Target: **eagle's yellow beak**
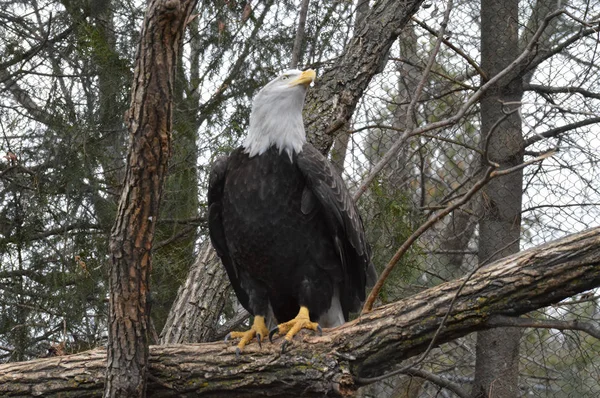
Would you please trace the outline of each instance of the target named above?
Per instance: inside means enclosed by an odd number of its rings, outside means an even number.
[[[306,86],[310,85],[315,79],[316,77],[316,73],[313,69],[309,69],[304,71],[303,71],[299,77],[295,80],[290,83],[290,86],[302,85]]]

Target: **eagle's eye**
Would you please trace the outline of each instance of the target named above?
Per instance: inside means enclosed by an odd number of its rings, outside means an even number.
[[[281,81],[282,80],[284,81],[289,79],[289,75],[284,75],[281,77]]]

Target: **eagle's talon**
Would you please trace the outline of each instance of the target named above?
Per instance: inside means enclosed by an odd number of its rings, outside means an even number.
[[[292,343],[293,337],[303,329],[311,330],[320,335],[322,335],[322,329],[318,323],[310,321],[309,311],[307,307],[301,305],[298,315],[294,318],[286,322],[282,323],[270,330],[269,338],[272,343],[272,336],[276,333],[283,335],[285,334],[285,339],[282,345],[282,353],[284,353],[287,346]]]
[[[238,347],[237,346],[235,350],[236,358],[239,359],[241,355],[241,349]]]
[[[227,343],[231,337],[231,333],[227,333],[224,339],[224,342]]]
[[[272,338],[275,333],[279,333],[279,327],[277,326],[273,328],[272,328],[270,332],[269,333],[269,340],[272,344]]]
[[[269,331],[266,327],[264,317],[259,315],[254,317],[254,321],[250,329],[244,332],[229,332],[225,337],[226,342],[230,339],[235,338],[239,338],[240,340],[237,346],[236,351],[236,356],[240,357],[239,356],[246,345],[250,343],[255,337],[258,342],[260,348],[262,348],[261,341],[262,343],[262,337]]]

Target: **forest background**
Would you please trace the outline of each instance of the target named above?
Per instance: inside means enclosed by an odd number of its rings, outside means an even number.
[[[292,64],[317,69],[318,81],[308,94],[306,122],[310,141],[330,157],[357,199],[379,271],[398,258],[377,297],[376,306],[401,300],[467,274],[503,257],[597,226],[600,213],[598,26],[600,6],[587,1],[491,1],[405,2],[402,15],[392,1],[222,1],[200,1],[188,23],[174,79],[172,145],[153,246],[151,333],[155,344],[213,341],[249,319],[228,289],[225,277],[207,242],[205,195],[211,160],[238,147],[246,131],[252,95],[264,84]],[[0,360],[7,363],[61,354],[72,354],[108,344],[109,241],[126,172],[129,135],[125,125],[145,4],[133,1],[4,1],[0,16],[1,43],[0,74],[0,145],[4,160],[0,166]],[[598,290],[585,289],[553,305],[526,314],[527,323],[465,335],[436,347],[417,365],[421,373],[390,377],[359,390],[365,396],[449,397],[503,391],[514,396],[593,397],[600,392],[599,341],[588,332],[574,330],[573,321],[592,324],[600,318]],[[324,130],[321,117],[334,113]]]

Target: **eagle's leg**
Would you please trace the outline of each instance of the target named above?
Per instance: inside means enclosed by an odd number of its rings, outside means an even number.
[[[240,338],[239,342],[236,349],[236,355],[240,355],[245,346],[256,336],[259,346],[261,346],[261,341],[268,335],[268,330],[266,326],[265,319],[263,316],[258,315],[254,317],[254,321],[251,327],[248,331],[242,332],[231,332],[225,337],[226,342],[229,338]]]
[[[285,333],[285,340],[282,346],[282,352],[284,352],[287,345],[291,343],[294,336],[302,329],[307,329],[315,331],[322,335],[322,330],[318,323],[310,321],[309,311],[307,307],[301,305],[299,312],[295,318],[289,321],[280,324],[270,331],[269,336],[270,341],[272,341],[272,336],[276,333],[283,335]]]

